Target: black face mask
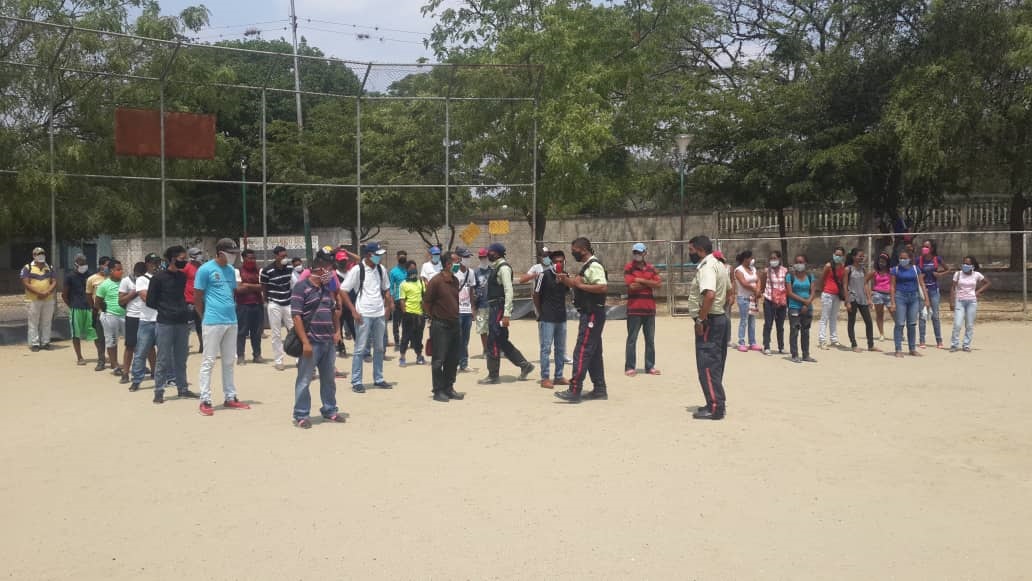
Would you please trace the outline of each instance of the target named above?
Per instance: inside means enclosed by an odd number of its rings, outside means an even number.
[[[398,262],[399,266],[404,267],[407,263],[407,257],[400,257],[399,259],[398,257]]]
[[[689,255],[689,259],[691,263],[696,263],[696,264],[700,262],[702,257],[699,254],[695,253],[690,253]]]
[[[187,266],[188,262],[185,260],[175,260],[175,265],[177,269],[183,269]]]
[[[585,255],[584,253],[576,251],[572,251],[572,255],[576,262],[583,262]]]
[[[493,253],[489,253],[488,256],[488,260],[493,263],[493,262],[497,261],[499,257],[498,255]]]

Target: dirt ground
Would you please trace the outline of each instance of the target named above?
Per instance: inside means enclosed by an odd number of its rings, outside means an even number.
[[[193,400],[152,405],[150,384],[132,395],[109,374],[75,366],[69,343],[35,355],[23,347],[0,348],[0,519],[0,575],[13,579],[787,579],[1027,579],[1032,516],[1032,367],[1028,359],[1029,323],[988,323],[978,327],[973,354],[926,350],[924,358],[897,360],[884,354],[818,351],[819,363],[797,366],[779,357],[732,352],[727,365],[728,417],[722,422],[692,421],[689,409],[702,402],[686,320],[659,319],[658,377],[622,375],[624,322],[611,322],[605,334],[610,401],[566,406],[532,382],[514,382],[516,368],[503,364],[509,381],[492,387],[474,385],[481,372],[459,377],[468,399],[441,405],[430,400],[429,367],[387,365],[387,375],[398,387],[355,395],[342,384],[338,398],[350,418],[345,425],[319,424],[306,432],[290,425],[294,373],[256,364],[236,369],[240,394],[254,409],[201,417]],[[515,343],[536,360],[536,331],[532,321],[514,324]],[[191,381],[195,381],[199,356],[190,356]]]

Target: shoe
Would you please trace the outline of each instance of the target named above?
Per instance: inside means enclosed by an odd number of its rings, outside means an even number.
[[[937,349],[944,349],[944,345],[942,342],[938,342],[936,346]]]
[[[335,367],[334,373],[334,377],[337,378],[343,378],[347,377],[347,373],[339,370],[338,371]]]
[[[705,409],[696,411],[693,415],[693,419],[704,420],[720,420],[724,419],[725,413],[723,409],[719,409],[714,412],[710,407]]]
[[[105,367],[105,363],[102,361],[96,365],[95,370],[96,372],[104,371]]]
[[[30,347],[30,351],[35,353],[40,351],[40,347],[36,345],[34,345]]]
[[[558,378],[553,380],[553,384],[556,386],[567,386],[569,385],[569,381],[563,378]]]
[[[420,356],[417,356],[416,364],[419,365],[425,365],[426,361],[425,359],[422,355],[418,355]]]
[[[311,421],[307,418],[296,418],[294,421],[296,427],[303,429],[310,429],[312,426]]]
[[[238,357],[236,363],[238,366],[242,366],[246,364],[246,361],[244,357]]]
[[[582,400],[580,392],[574,392],[571,388],[566,390],[553,393],[556,397],[569,403],[580,403]]]
[[[517,380],[521,381],[525,381],[529,376],[535,369],[534,365],[528,362],[521,367],[521,373]]]
[[[827,350],[828,348],[827,344],[823,342],[819,342],[818,347],[821,350]]]
[[[608,399],[608,394],[605,392],[600,392],[595,389],[587,392],[584,392],[581,396],[583,400],[603,400],[603,401]]]
[[[837,341],[838,340],[833,339],[830,344],[831,347],[840,348],[843,346]]]
[[[128,374],[123,374],[120,379],[119,383],[122,384],[126,384],[130,383],[130,379]]]
[[[817,361],[816,359],[809,356],[807,356],[803,358],[803,361],[809,363],[816,363]]]
[[[769,349],[764,349],[762,352],[762,354],[768,356],[772,354],[771,350]]]
[[[917,357],[921,357],[922,356],[919,352],[915,350],[916,351],[911,351],[909,352],[911,356]]]
[[[656,368],[653,368],[648,370],[645,372],[649,375],[657,376],[662,375],[661,371]]]
[[[275,363],[275,369],[278,371],[284,371],[285,369],[285,365],[281,363],[277,363],[276,365]]]
[[[84,359],[80,359],[75,363],[79,366],[85,366],[86,364],[86,360]]]
[[[472,370],[468,367],[460,367],[458,370],[459,373],[470,373]]]
[[[442,392],[437,392],[433,394],[433,400],[438,402],[445,403],[449,402],[450,398]]]
[[[226,400],[223,405],[224,408],[244,410],[247,410],[251,409],[251,406],[245,403],[241,402],[235,397],[231,400]]]
[[[625,370],[625,375],[629,377],[634,377],[638,374],[637,373],[635,369],[627,369],[629,370]]]
[[[963,351],[966,352],[970,353],[972,351],[971,347],[967,346],[965,346],[964,348],[963,346]]]
[[[363,385],[361,384],[353,384],[352,387],[352,391],[355,393],[362,394],[366,393],[366,391]]]
[[[345,423],[346,419],[345,415],[338,412],[334,412],[328,415],[324,414],[322,416],[325,421],[333,423]]]
[[[743,344],[739,344],[736,349],[740,352],[748,352],[749,348],[745,345]]]
[[[187,389],[188,390],[178,391],[177,393],[179,398],[194,399],[199,399],[200,395]]]
[[[457,400],[463,400],[465,396],[465,392],[457,392],[452,388],[444,392],[446,396],[450,399]]]
[[[52,347],[50,343],[45,343],[47,344],[43,344],[40,348],[43,350],[47,350],[48,351],[52,350]]]
[[[959,351],[960,350],[959,347],[955,346],[951,346],[949,350],[950,353],[955,353]]]
[[[406,367],[406,360],[404,357],[400,357],[399,360],[399,367],[403,367],[402,368]]]
[[[368,355],[366,355],[363,359],[364,363],[371,363],[374,361],[373,360],[372,356]]]
[[[163,391],[155,391],[155,393],[153,399],[153,403],[156,404],[163,404],[164,400]]]
[[[791,358],[791,362],[794,363],[802,363],[802,359],[796,356],[794,356]]]
[[[696,412],[703,412],[709,409],[710,406],[706,405],[702,406],[698,406],[695,411]]]
[[[206,416],[211,416],[215,413],[212,405],[210,402],[206,402],[202,401],[200,404],[199,409],[200,414]]]
[[[500,377],[493,377],[489,376],[489,377],[479,380],[477,384],[486,385],[495,385],[500,384]]]
[[[902,352],[900,351],[896,351],[894,356],[897,358],[903,358],[904,356]]]
[[[554,389],[554,385],[552,381],[548,379],[543,379],[540,383],[540,387],[547,389]]]
[[[113,376],[119,377],[123,375],[123,371],[121,367],[116,367],[112,372]]]
[[[752,344],[750,348],[751,351],[763,351],[763,349],[760,345],[756,344]]]
[[[128,389],[129,392],[135,392],[139,390],[140,388],[140,384],[138,383],[132,383]]]
[[[376,387],[380,389],[393,389],[393,384],[389,382],[385,381],[380,381],[382,382],[378,382],[374,383],[374,387]]]
[[[256,356],[251,360],[256,364],[262,364],[266,363],[266,360],[260,356]]]

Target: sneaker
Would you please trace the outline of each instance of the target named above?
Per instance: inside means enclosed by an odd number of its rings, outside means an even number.
[[[246,364],[246,359],[243,357],[238,357],[236,363],[238,366],[242,366]]]
[[[339,370],[338,371],[335,367],[334,373],[334,377],[337,378],[343,378],[347,377],[347,373]],[[314,372],[313,375],[314,377]]]
[[[34,345],[30,347],[30,351],[35,353],[40,351],[40,347],[36,345]]]
[[[105,367],[105,363],[102,361],[96,365],[95,370],[96,372],[104,371]]]
[[[769,349],[764,349],[762,352],[763,355],[768,356],[772,354],[771,350]]]
[[[495,376],[489,376],[478,381],[478,384],[483,385],[496,385],[501,383],[499,377]]]
[[[541,381],[540,384],[541,387],[547,389],[554,389],[554,385],[552,381],[546,378]]]
[[[407,360],[403,357],[400,357],[399,360],[399,367],[405,368],[407,364],[406,361]]]
[[[838,342],[839,341],[833,339],[831,342],[831,347],[840,348],[843,346]]]
[[[635,369],[629,369],[625,371],[625,375],[629,377],[634,377],[638,374],[637,373]]]
[[[194,399],[199,399],[200,395],[187,389],[187,390],[178,391],[177,393],[179,398]]]
[[[164,400],[163,391],[155,391],[155,393],[153,399],[153,403],[156,404],[163,404]]]
[[[119,383],[122,384],[126,384],[130,383],[130,378],[128,374],[123,374],[120,379]]]
[[[85,359],[80,359],[75,363],[79,366],[85,366],[87,362],[86,361]]]
[[[199,409],[200,414],[206,416],[212,416],[214,413],[213,405],[209,402],[202,401],[200,404]]]
[[[355,393],[362,394],[366,393],[366,391],[363,385],[361,384],[353,384],[352,387],[352,391]]]
[[[521,373],[517,380],[521,381],[525,381],[529,376],[535,369],[534,365],[528,362],[521,367]]]
[[[580,392],[576,392],[571,389],[566,390],[554,393],[554,396],[569,403],[581,403],[582,400]]]
[[[52,346],[50,343],[46,343],[41,346],[41,349],[49,351],[52,350]]]
[[[744,344],[740,344],[736,347],[739,352],[748,352],[749,348],[745,345]]]
[[[256,364],[262,364],[266,363],[266,360],[260,356],[256,356],[251,360]]]
[[[128,389],[129,392],[135,392],[139,390],[140,388],[140,384],[138,383],[132,383]]]
[[[420,355],[418,356],[417,357],[416,364],[419,365],[425,365],[426,363],[424,356]]]
[[[393,389],[393,383],[392,383],[385,381],[380,381],[382,382],[378,382],[374,383],[374,387],[381,389]]]
[[[794,355],[791,359],[791,362],[794,363],[802,363],[802,361],[799,357],[795,356]]]
[[[751,351],[763,351],[763,349],[760,345],[756,344],[752,344],[750,348]]]
[[[803,361],[809,363],[815,363],[818,361],[814,358],[809,356],[807,356],[803,358]]]
[[[970,353],[972,351],[971,347],[967,346],[965,346],[964,348],[963,346],[963,351],[966,352]]]
[[[819,342],[818,347],[821,350],[826,350],[829,348],[827,344],[824,342]]]
[[[223,407],[231,409],[247,410],[252,408],[247,404],[239,401],[235,396],[232,400],[226,400],[223,405]]]
[[[649,375],[657,376],[661,375],[661,371],[656,368],[653,368],[648,370],[645,372]]]
[[[959,351],[961,349],[957,346],[951,346],[949,350],[950,353],[955,353]]]
[[[281,363],[277,363],[276,365],[275,363],[275,369],[278,371],[284,371],[285,369],[285,365]]]
[[[123,369],[120,367],[116,367],[112,372],[113,376],[119,377],[123,375]]]

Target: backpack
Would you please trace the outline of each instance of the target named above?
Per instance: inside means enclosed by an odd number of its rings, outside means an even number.
[[[356,292],[355,298],[361,295],[364,289],[365,273],[365,266],[362,262],[357,265],[360,269],[358,290],[352,292]],[[385,290],[382,287],[382,283],[385,272],[384,268],[381,264],[377,264],[376,269],[380,286],[381,286],[381,291]]]

